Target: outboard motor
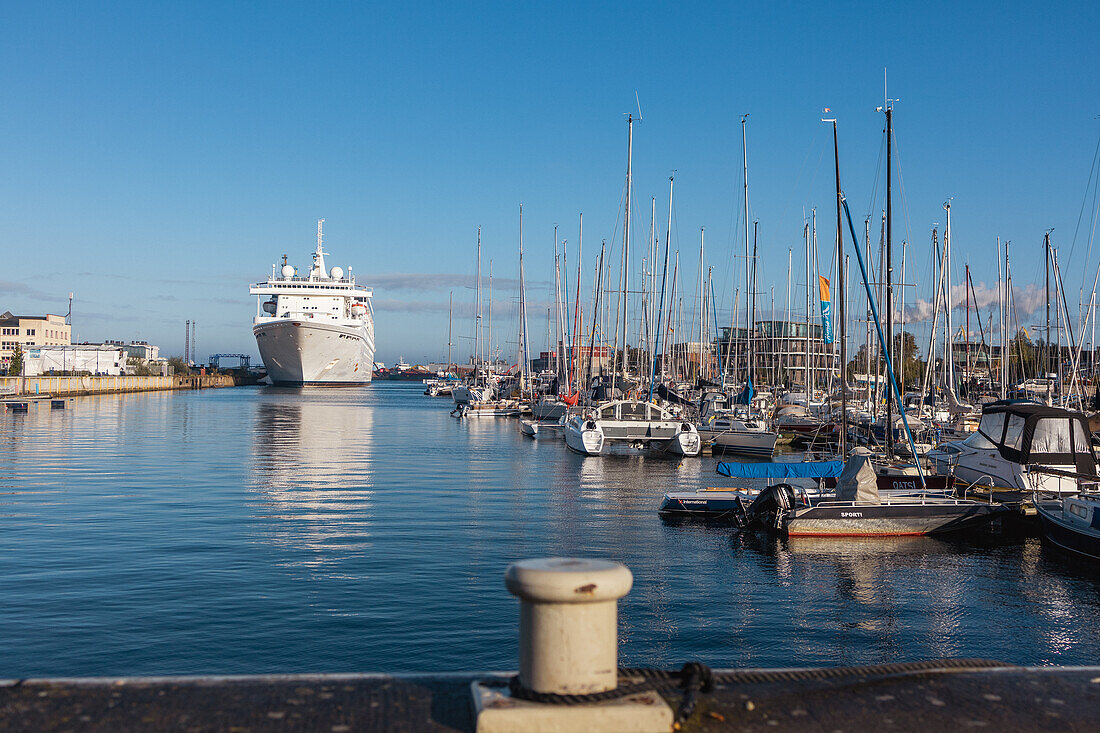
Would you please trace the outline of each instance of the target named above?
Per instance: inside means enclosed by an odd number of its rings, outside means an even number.
[[[787,516],[795,505],[796,501],[794,490],[792,486],[785,483],[781,483],[765,488],[750,505],[746,512],[747,526],[758,526],[769,531],[777,531],[781,529]]]

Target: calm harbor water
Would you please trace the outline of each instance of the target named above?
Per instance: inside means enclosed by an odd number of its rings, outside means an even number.
[[[503,568],[514,559],[547,555],[597,556],[621,560],[635,572],[635,589],[621,603],[621,657],[624,664],[678,665],[696,659],[718,667],[858,664],[952,656],[984,657],[1029,664],[1084,664],[1100,660],[1100,573],[1043,547],[1038,540],[768,540],[713,527],[664,525],[655,513],[663,491],[722,485],[713,458],[674,460],[574,456],[559,439],[522,437],[514,420],[453,419],[446,400],[424,397],[418,385],[377,383],[365,389],[293,390],[250,388],[79,398],[62,411],[34,407],[28,414],[0,413],[0,676],[479,670],[515,668],[518,607],[503,587]]]

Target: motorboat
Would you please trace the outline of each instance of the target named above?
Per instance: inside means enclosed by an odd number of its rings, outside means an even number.
[[[452,386],[451,396],[456,405],[475,405],[492,401],[496,396],[496,391],[491,384],[463,383]]]
[[[424,394],[430,396],[452,396],[452,391],[454,386],[459,383],[458,377],[450,373],[441,373],[441,375],[436,377],[422,380],[425,387]]]
[[[952,475],[957,483],[999,490],[1034,492],[1049,494],[1077,494],[1080,490],[1079,482],[1097,482],[1096,460],[1085,415],[1068,409],[1020,401],[998,401],[984,405],[978,429],[965,440],[943,442],[926,455],[940,473]]]
[[[702,520],[710,522],[735,521],[743,515],[748,506],[767,488],[765,484],[780,481],[792,487],[795,494],[805,502],[832,495],[834,490],[826,487],[825,481],[831,477],[834,481],[841,473],[844,465],[842,461],[804,461],[800,462],[754,463],[718,463],[717,473],[739,479],[742,487],[710,487],[691,492],[669,492],[664,495],[657,514],[664,520]]]
[[[1083,493],[1076,496],[1067,496],[1056,500],[1036,502],[1035,507],[1043,527],[1043,535],[1045,539],[1062,549],[1095,560],[1100,560],[1100,495],[1093,493]]]
[[[600,455],[613,442],[635,448],[642,448],[686,456],[694,456],[700,453],[702,442],[695,426],[664,406],[637,399],[623,399],[611,401],[564,417],[564,435],[567,446],[576,452],[586,455]]]
[[[1013,510],[1001,504],[922,493],[896,493],[879,491],[870,455],[855,455],[848,461],[838,481],[835,498],[801,503],[788,485],[777,485],[760,494],[746,512],[745,525],[758,524],[766,528],[778,530],[790,537],[876,537],[944,534],[982,528]]]

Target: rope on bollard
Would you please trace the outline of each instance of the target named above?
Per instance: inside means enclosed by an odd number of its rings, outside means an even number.
[[[697,662],[686,663],[680,670],[665,670],[649,668],[618,668],[619,677],[640,680],[619,685],[613,690],[584,694],[565,694],[538,692],[525,687],[520,683],[518,675],[511,677],[506,684],[512,697],[538,703],[557,705],[573,705],[605,702],[647,692],[661,692],[682,691],[681,701],[674,719],[674,729],[678,727],[694,714],[700,693],[712,693],[716,684],[741,684],[816,681],[858,678],[880,679],[916,673],[960,672],[1013,666],[999,661],[976,659],[947,659],[908,663],[897,663],[851,667],[780,670],[734,670],[715,674],[707,665]]]
[[[643,693],[679,689],[684,690],[682,699],[673,724],[683,723],[694,712],[699,692],[712,692],[714,685],[714,677],[709,667],[699,662],[688,662],[680,671],[673,671],[645,668],[619,668],[618,673],[620,677],[641,678],[640,682],[621,684],[612,690],[583,694],[565,694],[537,692],[522,686],[517,675],[510,678],[508,685],[510,693],[515,698],[547,704],[569,705],[604,702]]]

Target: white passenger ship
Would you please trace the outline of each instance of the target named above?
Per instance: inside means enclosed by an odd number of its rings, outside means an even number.
[[[258,297],[253,330],[262,359],[272,383],[283,385],[359,385],[371,382],[375,349],[372,289],[356,285],[349,266],[347,276],[338,265],[327,271],[322,246],[322,218],[317,228],[317,248],[307,277],[299,277],[295,268],[284,261],[280,271],[273,265],[269,280],[251,285],[249,293]]]

